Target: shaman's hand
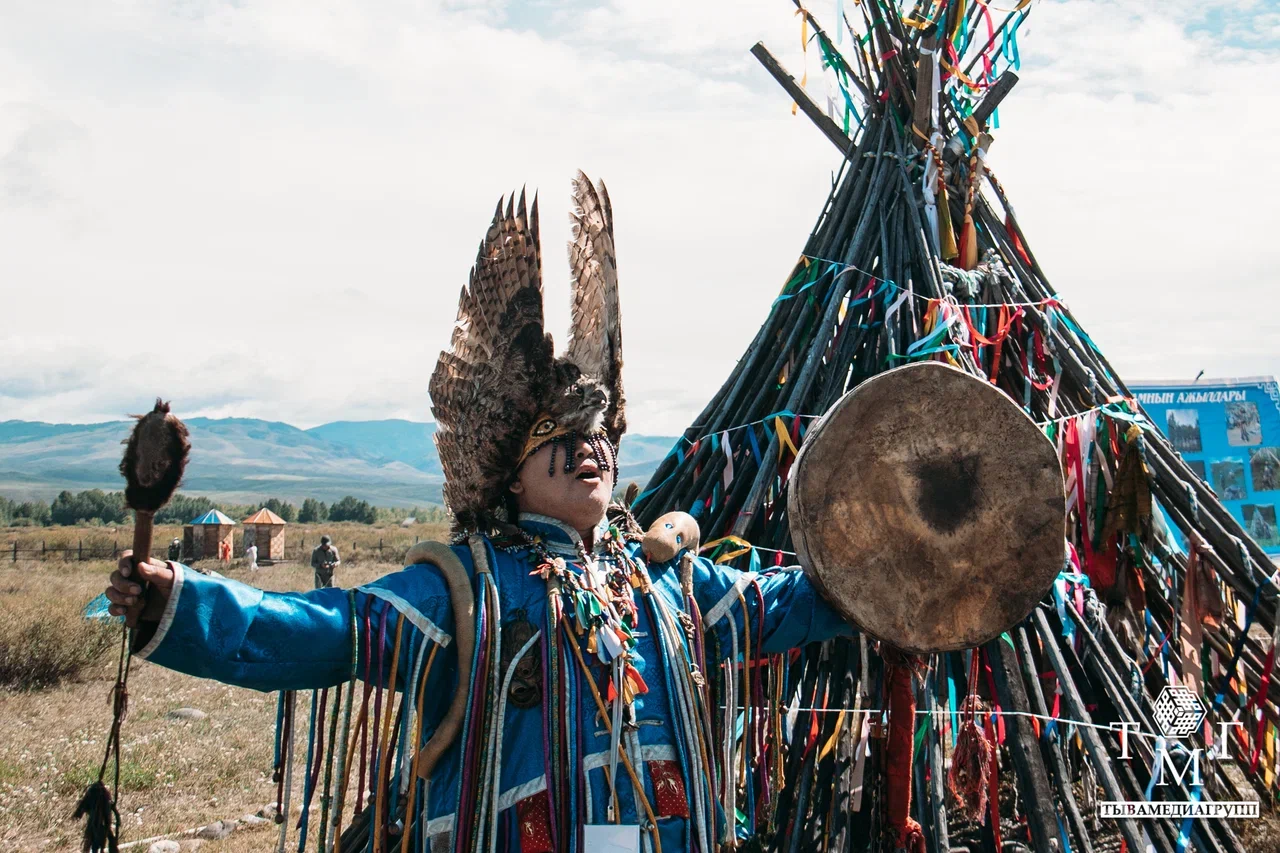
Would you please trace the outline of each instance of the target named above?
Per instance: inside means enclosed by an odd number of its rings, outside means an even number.
[[[124,616],[129,627],[136,627],[138,621],[160,621],[174,582],[174,571],[167,563],[150,560],[134,565],[131,551],[125,550],[121,556],[117,568],[110,576],[110,584],[104,592],[111,604],[108,611],[113,615]],[[145,596],[137,582],[138,578],[148,584]]]

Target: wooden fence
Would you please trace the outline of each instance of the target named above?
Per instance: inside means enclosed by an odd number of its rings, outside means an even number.
[[[91,542],[88,547],[82,538],[74,545],[48,546],[42,541],[39,548],[23,548],[14,540],[5,551],[11,562],[17,562],[19,558],[38,561],[65,561],[118,560],[121,552],[130,548],[131,543],[114,540],[109,547],[101,541]],[[344,550],[340,542],[333,542],[344,562],[355,563],[363,559],[374,559],[379,562],[389,561],[401,563],[411,543],[399,542],[386,544],[380,537],[376,546],[366,545],[362,551],[358,542],[352,541],[349,548]],[[286,557],[270,562],[277,563],[300,561],[309,562],[311,549],[320,543],[317,538],[309,548],[305,537],[301,537],[292,557],[286,540]],[[162,544],[152,548],[150,557],[168,560],[168,544]],[[244,557],[242,551],[233,554],[233,558]],[[413,545],[420,540],[415,535]]]

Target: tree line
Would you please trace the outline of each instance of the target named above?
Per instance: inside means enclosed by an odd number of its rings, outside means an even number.
[[[409,517],[421,522],[446,522],[446,512],[438,506],[411,509],[378,507],[353,496],[346,496],[330,505],[312,498],[305,498],[300,507],[276,497],[257,504],[235,504],[215,501],[207,497],[177,493],[154,519],[158,524],[185,524],[214,509],[239,522],[261,508],[266,508],[289,523],[353,522],[366,524],[397,523]],[[79,492],[61,491],[50,504],[40,500],[19,502],[0,496],[0,526],[105,525],[128,524],[132,516],[125,504],[123,492],[91,489]]]

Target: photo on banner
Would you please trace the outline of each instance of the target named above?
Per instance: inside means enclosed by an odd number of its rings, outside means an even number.
[[[1245,471],[1243,462],[1231,459],[1213,461],[1210,467],[1214,490],[1222,500],[1243,500],[1248,496],[1245,484]]]
[[[1249,376],[1233,378],[1195,378],[1184,381],[1164,379],[1132,382],[1130,388],[1153,424],[1162,429],[1189,469],[1207,484],[1249,536],[1249,523],[1256,518],[1259,532],[1268,533],[1269,511],[1251,509],[1248,521],[1244,516],[1243,506],[1267,508],[1280,507],[1280,384],[1272,376]],[[1280,558],[1280,541],[1256,534],[1257,541],[1272,558]],[[1179,540],[1184,549],[1189,545],[1183,538]]]
[[[1264,547],[1280,545],[1280,533],[1277,529],[1277,519],[1275,505],[1267,505],[1245,504],[1242,509],[1245,520],[1245,527],[1251,538]]]
[[[1202,444],[1199,421],[1199,412],[1194,409],[1172,409],[1167,412],[1167,434],[1176,451],[1183,452],[1201,452]]]
[[[1280,490],[1280,447],[1262,447],[1250,452],[1250,470],[1254,492]]]
[[[1228,443],[1233,446],[1250,446],[1262,444],[1262,436],[1260,414],[1256,403],[1250,402],[1232,402],[1225,405],[1228,435]]]

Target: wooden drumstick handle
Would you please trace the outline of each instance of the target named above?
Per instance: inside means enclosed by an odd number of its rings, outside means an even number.
[[[143,596],[146,592],[146,582],[141,578],[136,570],[137,565],[148,560],[151,552],[153,536],[153,526],[154,512],[145,510],[135,510],[135,522],[132,548],[133,552],[132,559],[135,570],[131,579],[140,586]]]

